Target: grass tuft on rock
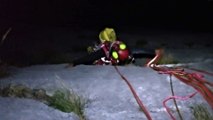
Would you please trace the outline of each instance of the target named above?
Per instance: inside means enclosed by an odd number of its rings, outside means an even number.
[[[80,119],[81,120],[85,120],[84,112],[84,108],[87,102],[86,99],[83,98],[73,91],[69,91],[68,89],[62,90],[56,90],[52,96],[46,94],[46,91],[43,89],[32,89],[23,85],[19,85],[11,84],[5,87],[4,88],[0,87],[0,96],[3,97],[12,97],[33,99],[44,103],[45,104],[49,106],[59,110],[63,112],[68,112],[66,113],[72,112],[78,115]]]
[[[73,112],[77,114],[81,120],[84,120],[85,118],[84,113],[84,109],[86,102],[86,100],[72,91],[67,91],[57,90],[51,97],[49,102],[49,106],[53,107],[60,110],[64,112]]]
[[[213,120],[213,115],[208,111],[207,107],[203,106],[205,105],[199,104],[195,104],[195,105],[191,107],[191,111],[193,115],[195,120]]]

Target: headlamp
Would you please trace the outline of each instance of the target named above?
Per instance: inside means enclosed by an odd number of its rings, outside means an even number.
[[[126,45],[123,43],[122,42],[119,46],[120,50],[125,50],[126,49]]]
[[[112,56],[114,59],[118,59],[118,57],[119,57],[117,52],[115,51],[112,52]]]

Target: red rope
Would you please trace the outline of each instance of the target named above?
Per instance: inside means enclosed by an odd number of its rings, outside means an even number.
[[[165,107],[168,114],[170,115],[171,119],[175,120],[174,116],[171,114],[169,109],[166,105],[166,102],[171,99],[175,99],[186,100],[193,97],[193,96],[199,92],[203,97],[212,107],[213,109],[213,92],[205,85],[213,86],[213,83],[211,83],[203,79],[203,75],[196,73],[189,73],[185,72],[183,68],[170,68],[161,66],[157,66],[156,64],[160,59],[162,55],[162,50],[156,50],[156,55],[153,59],[148,62],[146,66],[150,67],[151,68],[161,74],[169,74],[174,76],[180,80],[182,82],[194,88],[194,89],[198,91],[190,95],[184,97],[176,96],[171,96],[164,100],[163,103],[164,107]],[[115,67],[116,71],[127,84],[134,96],[137,102],[140,107],[144,112],[148,120],[152,120],[152,119],[149,113],[138,96],[133,88],[129,82],[120,72],[116,66]],[[186,68],[192,70],[213,76],[213,73],[208,72],[203,70],[200,70],[192,68]]]
[[[186,67],[186,69],[188,69],[202,73],[212,76],[213,76],[213,73],[202,70],[193,68]]]
[[[114,69],[115,68],[117,72],[120,76],[127,84],[130,89],[138,104],[143,111],[146,116],[148,120],[152,120],[152,119],[149,113],[145,107],[140,99],[136,93],[134,89],[127,79],[121,74],[116,65],[115,67],[114,65]]]
[[[190,98],[191,98],[198,93],[196,92],[192,94],[187,96],[182,97],[178,96],[171,96],[167,98],[163,101],[163,104],[166,109],[167,113],[169,114],[172,119],[172,120],[176,120],[174,116],[171,114],[170,109],[166,106],[166,102],[169,100],[174,99],[187,100]]]
[[[161,50],[157,50],[156,52],[156,56],[146,65],[149,67],[156,71],[157,71],[161,74],[169,74],[174,76],[180,80],[181,81],[197,90],[196,94],[198,91],[202,96],[211,106],[213,109],[213,92],[205,85],[213,86],[213,83],[211,83],[203,79],[203,75],[196,73],[188,73],[183,70],[185,69],[175,68],[170,68],[161,66],[157,66],[156,64],[160,58],[161,58],[162,54]],[[175,119],[169,111],[170,110],[166,107],[165,102],[169,100],[170,99],[176,99],[181,97],[173,96],[165,100],[164,101],[163,103],[166,108],[167,111],[170,116],[173,120],[175,120]],[[193,70],[194,70],[198,72],[204,73],[209,75],[213,75],[213,73],[212,73],[205,71],[192,68],[187,68]],[[188,97],[189,98],[194,97],[195,93]]]
[[[173,75],[183,82],[186,83],[186,84],[191,86],[199,92],[203,97],[211,106],[213,109],[213,94],[211,90],[206,86],[206,83],[208,83],[207,81],[203,81],[203,79],[200,80],[200,78],[197,78],[188,73],[188,77],[187,75],[185,79],[184,76],[176,75],[178,74],[173,74]],[[212,83],[209,83],[209,85],[212,85]]]

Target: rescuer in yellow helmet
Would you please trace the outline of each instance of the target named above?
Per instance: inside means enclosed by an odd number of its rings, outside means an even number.
[[[115,31],[113,28],[109,28],[107,27],[99,33],[99,39],[102,44],[104,43],[108,43],[106,42],[110,43],[115,42],[117,39]],[[90,46],[87,48],[88,53],[90,53],[96,51],[98,48],[99,50],[100,45],[99,47],[98,45],[94,47]]]
[[[100,42],[99,43],[94,45],[95,46],[90,46],[87,48],[88,54],[77,59],[73,60],[71,64],[69,64],[70,68],[72,66],[80,65],[78,64],[93,65],[91,64],[96,65],[122,65],[127,64],[133,61],[134,59],[130,51],[125,43],[119,40],[117,40],[116,34],[114,29],[106,27],[106,28],[102,30],[99,34],[99,38]]]
[[[114,29],[112,28],[106,28],[100,32],[99,37],[99,38],[102,43],[107,42],[112,42],[116,41],[117,37],[116,39],[116,34]]]

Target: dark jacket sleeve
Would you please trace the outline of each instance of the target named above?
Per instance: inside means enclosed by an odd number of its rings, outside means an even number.
[[[153,49],[132,49],[132,51],[131,51],[134,58],[151,58],[155,57],[155,50]]]
[[[81,57],[76,59],[72,61],[72,63],[74,66],[82,64],[87,65],[92,65],[96,59],[97,60],[100,59],[100,58],[105,56],[105,54],[103,50],[104,49],[100,49],[96,51]]]

